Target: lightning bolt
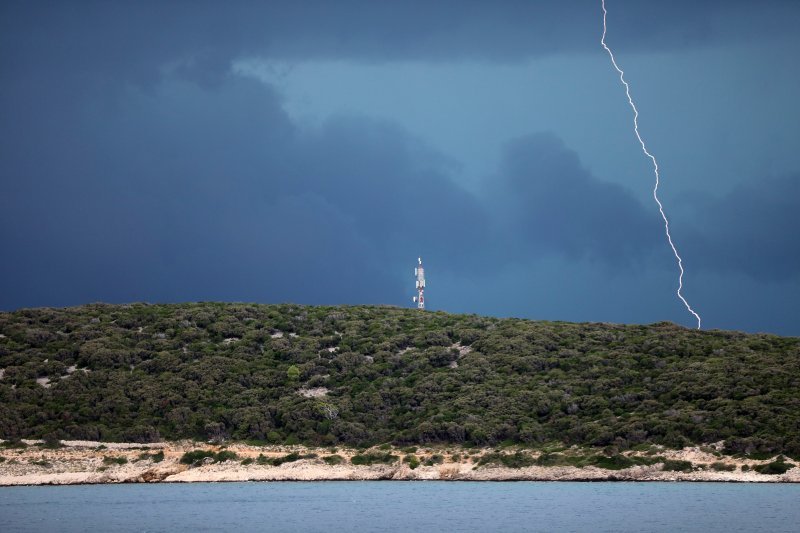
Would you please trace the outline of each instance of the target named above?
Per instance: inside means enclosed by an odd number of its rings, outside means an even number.
[[[697,320],[697,329],[701,328],[701,317],[693,309],[684,297],[682,293],[684,269],[682,263],[682,259],[672,239],[669,228],[669,222],[664,210],[661,202],[658,197],[658,190],[660,182],[659,167],[656,159],[648,150],[639,132],[638,125],[638,119],[639,113],[630,94],[630,89],[629,85],[624,78],[624,72],[618,65],[611,50],[607,45],[605,41],[607,30],[606,20],[607,12],[605,5],[605,0],[601,0],[603,15],[603,33],[601,39],[601,43],[603,47],[609,54],[612,64],[619,74],[620,80],[624,86],[629,103],[634,113],[633,123],[636,136],[644,153],[653,163],[655,178],[655,185],[653,191],[653,197],[658,206],[664,224],[666,237],[676,259],[680,273],[678,279],[679,283],[677,291],[677,296],[683,303],[686,308]]]

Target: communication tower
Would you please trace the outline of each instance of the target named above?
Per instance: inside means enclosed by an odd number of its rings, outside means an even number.
[[[418,267],[415,268],[414,273],[416,280],[416,287],[418,292],[418,296],[414,297],[413,301],[417,303],[417,308],[421,310],[425,309],[424,291],[425,287],[425,282],[424,269],[422,263],[421,256],[418,260]]]

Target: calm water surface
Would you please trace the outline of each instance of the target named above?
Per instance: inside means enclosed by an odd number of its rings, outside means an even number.
[[[429,482],[388,482],[309,482],[68,486],[60,487],[0,487],[0,531],[111,531],[115,532],[168,531],[186,532],[191,531],[377,531],[586,531],[629,532],[649,531],[748,532],[753,531],[800,532],[800,485],[776,484],[657,483]]]

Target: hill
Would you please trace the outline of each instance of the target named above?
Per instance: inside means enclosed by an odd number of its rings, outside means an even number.
[[[27,309],[0,314],[0,437],[146,442],[161,439],[229,439],[270,443],[365,446],[389,441],[398,445],[442,443],[486,446],[513,442],[535,447],[550,442],[626,450],[644,444],[659,444],[674,448],[723,441],[727,453],[800,456],[800,339],[722,331],[695,331],[664,322],[647,326],[528,321],[385,307],[316,307],[293,305],[199,303],[162,305],[91,305],[62,309]]]

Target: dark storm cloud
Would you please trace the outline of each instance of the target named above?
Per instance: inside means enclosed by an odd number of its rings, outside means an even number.
[[[364,118],[340,117],[328,122],[320,132],[298,146],[296,175],[303,188],[316,191],[330,202],[346,211],[353,219],[362,233],[388,258],[415,249],[429,250],[434,257],[448,258],[456,270],[467,263],[463,260],[469,257],[472,265],[477,259],[476,250],[484,247],[489,239],[487,214],[477,199],[449,179],[448,162],[405,132],[390,124]]]
[[[551,133],[539,133],[516,140],[507,148],[497,186],[499,215],[512,230],[539,254],[543,249],[559,253],[571,258],[587,258],[616,266],[624,265],[641,260],[655,243],[660,231],[657,219],[638,202],[628,190],[619,185],[600,181],[583,168],[576,153],[564,146],[563,142]]]
[[[602,29],[599,1],[559,2],[505,1],[382,2],[345,0],[340,2],[138,2],[4,2],[0,7],[0,151],[0,308],[107,301],[244,300],[314,303],[400,303],[412,260],[419,254],[466,285],[476,286],[510,265],[522,271],[541,255],[553,255],[579,270],[598,266],[634,267],[667,250],[657,212],[622,186],[598,180],[554,133],[522,137],[510,145],[485,194],[476,196],[457,183],[457,165],[394,124],[368,117],[340,116],[315,129],[299,128],[284,111],[280,93],[271,86],[231,75],[231,62],[250,57],[281,61],[337,60],[374,62],[479,60],[495,63],[521,61],[553,54],[592,53],[602,56],[598,41]],[[785,280],[798,276],[798,215],[790,200],[798,198],[797,177],[775,180],[766,186],[745,185],[728,195],[704,202],[680,227],[690,261],[709,272],[742,271],[754,279]],[[789,2],[727,2],[645,2],[608,0],[611,45],[623,51],[668,51],[733,41],[766,39],[792,32]],[[603,307],[586,308],[583,317]]]
[[[522,248],[538,253],[549,251],[574,259],[586,258],[615,267],[641,263],[652,250],[667,251],[662,222],[654,206],[645,206],[622,186],[600,181],[583,168],[577,155],[552,133],[538,133],[521,138],[508,145],[500,172],[492,185],[496,192],[494,218],[524,244]],[[719,197],[697,196],[684,211],[690,216],[673,221],[673,239],[692,266],[714,272],[738,272],[757,280],[784,281],[800,276],[800,249],[796,245],[796,236],[800,234],[800,210],[796,207],[800,194],[800,174],[779,178],[754,179]]]
[[[800,249],[797,245],[797,237],[800,233],[800,211],[797,206],[800,195],[800,174],[778,178],[759,179],[739,186],[721,198],[705,199],[695,203],[695,226],[687,242],[687,249],[698,265],[714,271],[730,271],[742,273],[758,280],[782,281],[800,277]]]
[[[96,76],[148,85],[161,77],[166,69],[179,72],[201,83],[217,84],[235,58],[251,55],[291,61],[334,59],[369,61],[417,60],[424,61],[460,60],[515,61],[556,53],[596,51],[602,26],[599,0],[584,0],[573,2],[450,0],[435,2],[408,1],[384,2],[346,0],[335,2],[321,1],[295,2],[179,2],[5,2],[0,10],[0,57],[4,77],[45,72],[53,81]],[[757,13],[740,13],[744,1],[667,2],[607,1],[612,28],[621,28],[608,38],[613,46],[643,50],[666,50],[718,42],[766,38],[795,30],[787,15],[791,2],[761,2]],[[747,24],[731,25],[725,15],[747,19]]]
[[[2,134],[11,143],[2,148],[2,175],[18,177],[4,182],[0,219],[0,238],[16,255],[2,265],[3,307],[37,303],[76,303],[90,298],[120,300],[140,299],[288,299],[321,302],[390,302],[403,293],[392,273],[391,261],[415,256],[421,248],[431,250],[429,258],[448,258],[456,271],[487,238],[485,214],[474,198],[449,180],[446,161],[394,126],[366,119],[340,118],[313,132],[300,132],[285,116],[276,93],[261,83],[231,76],[212,88],[177,80],[165,81],[146,91],[124,90],[112,103],[79,97],[60,101],[57,128],[65,140],[61,148],[53,138],[44,158],[36,156],[42,140],[51,135],[52,119],[48,106],[22,110],[8,106],[7,115],[26,123],[25,136],[5,127]],[[82,287],[84,297],[73,295],[66,287]],[[23,97],[6,92],[5,104]]]
[[[281,108],[280,96],[268,85],[229,75],[212,85],[189,82],[179,74],[145,89],[128,88],[109,94],[64,91],[60,100],[46,99],[47,88],[15,83],[2,89],[4,115],[10,119],[0,128],[2,165],[5,193],[0,200],[0,237],[16,254],[2,265],[3,307],[51,303],[78,303],[90,299],[115,300],[253,299],[322,302],[395,302],[402,291],[393,269],[421,252],[444,271],[475,277],[491,263],[496,269],[520,256],[519,250],[545,250],[573,257],[589,256],[610,264],[630,260],[643,241],[639,232],[646,217],[621,187],[598,182],[581,168],[576,156],[549,134],[522,139],[512,146],[500,175],[502,204],[484,203],[452,181],[453,163],[390,123],[350,116],[330,120],[319,130],[299,131]],[[18,106],[34,95],[35,106]]]
[[[63,92],[60,99],[46,98],[51,88],[19,83],[2,87],[4,116],[9,119],[0,130],[4,181],[0,236],[16,254],[2,268],[4,307],[48,303],[73,303],[87,300],[286,299],[314,302],[393,302],[403,291],[392,269],[422,251],[444,270],[471,277],[493,268],[548,253],[615,267],[641,263],[655,247],[663,246],[660,221],[623,187],[598,180],[580,164],[579,157],[551,132],[525,136],[510,144],[496,176],[486,184],[493,191],[481,201],[453,182],[452,163],[393,124],[349,115],[330,120],[319,130],[299,131],[281,108],[280,96],[269,85],[228,75],[213,84],[194,83],[177,74],[146,89],[130,88],[106,94],[95,91]],[[782,276],[795,262],[771,263],[787,245],[774,223],[798,224],[789,206],[765,218],[759,212],[774,208],[772,194],[792,198],[782,181],[761,195],[740,191],[705,208],[708,221],[723,221],[695,233],[693,257],[701,257],[708,268],[770,269]],[[744,236],[771,232],[774,242],[756,259],[734,246]],[[728,213],[741,211],[743,200],[751,201],[749,216],[738,218]],[[757,231],[744,220],[769,220]]]

